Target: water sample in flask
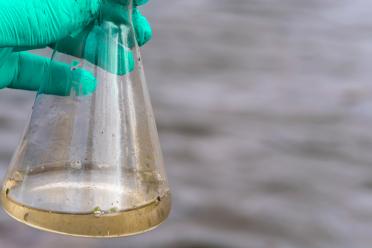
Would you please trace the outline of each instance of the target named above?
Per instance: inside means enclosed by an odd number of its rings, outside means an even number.
[[[21,222],[43,230],[78,236],[105,237],[125,236],[144,232],[161,224],[169,214],[171,202],[169,188],[163,166],[163,162],[154,118],[144,76],[143,68],[132,22],[132,7],[128,7],[128,24],[120,25],[111,20],[106,20],[104,12],[97,21],[80,34],[69,37],[56,44],[50,65],[51,73],[49,79],[43,83],[36,98],[29,123],[13,158],[2,189],[1,198],[3,206],[7,213]]]

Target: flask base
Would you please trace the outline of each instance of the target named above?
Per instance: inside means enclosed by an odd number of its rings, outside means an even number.
[[[151,230],[157,227],[166,219],[169,214],[171,206],[171,196],[169,192],[147,204],[146,205],[123,211],[119,211],[114,213],[100,213],[99,208],[89,213],[71,213],[47,211],[26,206],[16,202],[9,197],[4,188],[1,193],[1,199],[4,210],[13,218],[23,223],[38,229],[56,233],[74,236],[103,238],[128,236],[143,233]]]

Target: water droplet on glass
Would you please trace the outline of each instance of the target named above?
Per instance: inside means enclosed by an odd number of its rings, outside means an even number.
[[[161,197],[159,196],[156,198],[155,205],[158,205],[160,203],[161,199]]]
[[[70,68],[72,70],[70,71],[75,71],[76,70],[80,67],[82,67],[82,63],[79,61],[73,61]]]
[[[23,180],[23,174],[21,172],[17,171],[14,173],[13,179],[18,182],[24,181]]]

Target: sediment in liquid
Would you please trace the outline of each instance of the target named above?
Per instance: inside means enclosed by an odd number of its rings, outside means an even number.
[[[168,193],[163,196],[158,198],[146,205],[137,208],[111,213],[97,213],[97,210],[90,213],[72,213],[54,212],[27,207],[14,201],[7,196],[6,190],[1,193],[2,204],[5,210],[8,214],[17,220],[28,225],[44,230],[49,231],[76,236],[105,237],[113,237],[126,236],[141,233],[153,229],[162,223],[167,217],[169,213],[171,204],[170,199],[170,194]]]
[[[153,229],[164,221],[170,212],[171,200],[169,190],[160,176],[156,174],[147,172],[122,172],[127,176],[119,178],[116,171],[105,170],[105,173],[92,167],[82,173],[81,170],[43,166],[27,174],[16,172],[6,181],[1,193],[1,199],[3,207],[10,216],[21,222],[39,229],[48,231],[76,236],[99,237],[113,237],[126,236],[144,232]]]

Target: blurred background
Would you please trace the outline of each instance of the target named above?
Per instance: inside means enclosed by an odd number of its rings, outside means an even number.
[[[62,247],[99,248],[293,248],[369,248],[372,242],[372,36],[372,2],[368,0],[202,0],[176,1],[156,0],[141,8],[153,25],[155,38],[143,50],[146,73],[156,115],[168,174],[173,194],[173,210],[168,220],[156,230],[139,236],[120,239],[102,240],[66,237],[39,231],[18,223],[0,211],[0,248],[58,248]],[[0,90],[0,177],[4,174],[30,113],[34,97],[33,93],[10,90]]]

